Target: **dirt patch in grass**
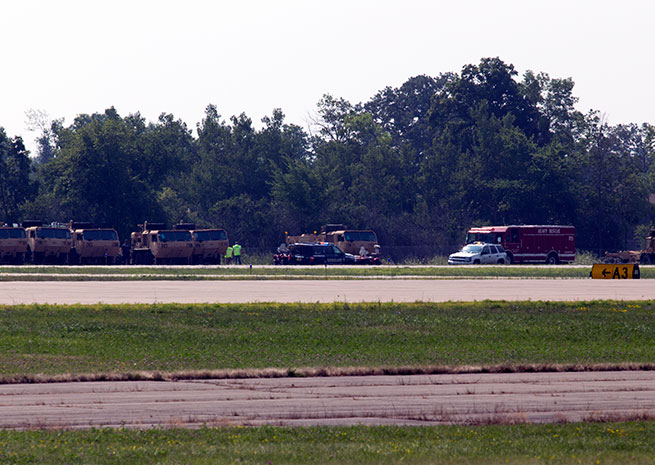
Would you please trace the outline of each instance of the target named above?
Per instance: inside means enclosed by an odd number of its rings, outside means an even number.
[[[314,367],[279,369],[281,368],[251,369],[204,370],[190,370],[170,372],[152,371],[106,372],[47,375],[48,374],[27,374],[0,376],[0,384],[77,382],[96,381],[162,381],[220,379],[311,377],[404,375],[503,373],[587,372],[592,371],[655,371],[655,363],[620,363],[618,364],[533,364],[474,366],[468,366],[362,367]]]

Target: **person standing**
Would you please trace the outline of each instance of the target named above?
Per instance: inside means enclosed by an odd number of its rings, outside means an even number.
[[[242,246],[237,242],[236,241],[233,247],[234,263],[235,264],[242,264],[241,257],[241,252]]]
[[[228,246],[225,253],[225,263],[229,265],[230,264],[232,263],[233,252],[233,248],[232,246]]]

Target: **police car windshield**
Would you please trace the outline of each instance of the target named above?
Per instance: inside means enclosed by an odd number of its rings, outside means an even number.
[[[317,245],[313,246],[313,254],[316,255],[326,255],[333,254],[333,251],[331,246],[330,246]]]
[[[481,252],[483,247],[482,245],[474,244],[470,244],[465,246],[464,246],[461,251],[467,253],[479,253]]]

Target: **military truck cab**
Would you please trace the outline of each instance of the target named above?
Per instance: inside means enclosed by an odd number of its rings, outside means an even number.
[[[152,223],[144,222],[144,224],[140,225],[141,231],[133,232],[131,236],[131,252],[130,263],[138,265],[161,264],[190,264],[191,258],[193,251],[193,242],[191,234],[188,230],[165,229],[164,223]]]
[[[66,264],[71,250],[72,244],[71,232],[66,225],[54,223],[50,225],[44,225],[40,222],[31,221],[27,221],[23,223],[26,233],[28,246],[26,254],[26,260],[34,264],[41,264],[45,263],[54,264]]]
[[[0,261],[3,263],[19,265],[24,263],[27,250],[27,238],[25,229],[18,227],[6,226],[0,226]]]
[[[222,229],[194,229],[190,230],[194,243],[194,249],[192,259],[192,264],[220,264],[222,256],[224,256],[229,245],[229,240],[226,230]]]
[[[96,228],[92,223],[70,221],[69,226],[71,231],[72,241],[72,248],[69,257],[69,264],[103,264],[110,265],[122,262],[123,259],[118,235],[115,229],[111,228]]]
[[[344,230],[331,231],[325,234],[326,242],[332,243],[345,252],[355,255],[369,255],[380,256],[381,250],[375,232],[371,230]]]

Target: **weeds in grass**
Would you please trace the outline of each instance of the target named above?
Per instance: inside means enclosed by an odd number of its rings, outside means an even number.
[[[587,265],[591,266],[593,264],[597,263],[601,263],[600,257],[596,254],[592,252],[588,251],[581,251],[577,251],[574,263],[576,265]]]

